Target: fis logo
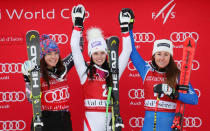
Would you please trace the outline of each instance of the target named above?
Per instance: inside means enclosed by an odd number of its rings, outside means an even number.
[[[152,19],[156,20],[158,17],[162,18],[163,20],[163,24],[165,24],[168,18],[174,19],[175,17],[175,12],[173,10],[176,4],[177,3],[172,4],[174,0],[172,0],[163,7],[162,8],[159,12],[152,12]]]

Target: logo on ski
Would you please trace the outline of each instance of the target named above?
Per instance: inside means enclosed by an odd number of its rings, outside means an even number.
[[[30,74],[32,74],[32,79],[34,82],[33,86],[32,84],[33,88],[37,88],[40,86],[37,84],[38,78],[39,80],[38,73],[37,71],[34,71]],[[35,46],[31,46],[30,51],[31,49],[31,56],[32,58],[31,60],[36,66],[37,62],[36,64],[37,55],[36,57],[37,52],[36,51],[36,47]]]
[[[112,45],[117,43],[114,39],[111,43],[111,47]]]
[[[30,40],[30,42],[33,38],[37,38],[36,37],[35,35],[31,35]]]
[[[35,99],[34,104],[36,104],[40,102],[39,99]]]
[[[186,46],[191,47],[192,47],[191,42],[189,39],[189,44]]]

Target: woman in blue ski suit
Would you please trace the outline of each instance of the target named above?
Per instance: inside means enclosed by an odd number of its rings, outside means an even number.
[[[142,131],[172,131],[171,126],[172,126],[175,114],[177,100],[178,100],[186,104],[190,104],[194,105],[198,104],[198,97],[190,83],[188,86],[187,93],[180,93],[179,90],[186,90],[186,88],[178,84],[179,77],[180,71],[175,63],[173,59],[173,43],[169,40],[163,39],[154,41],[154,44],[152,54],[152,60],[151,64],[145,62],[138,52],[135,47],[132,30],[134,21],[129,24],[129,26],[132,46],[132,50],[130,58],[131,58],[133,64],[139,73],[143,81],[143,85],[145,94],[145,102],[144,106],[146,111],[145,112],[145,116]],[[132,18],[134,19],[134,15],[132,10],[128,9]]]
[[[143,81],[143,85],[145,93],[145,102],[144,106],[146,111],[142,131],[153,131],[154,125],[154,121],[155,111],[157,111],[156,116],[156,131],[171,131],[171,128],[175,114],[176,105],[177,99],[186,104],[191,104],[196,105],[198,102],[198,97],[190,83],[189,86],[189,91],[185,94],[177,92],[180,89],[178,83],[180,72],[175,63],[173,59],[173,46],[171,41],[166,39],[156,40],[154,43],[152,55],[152,60],[151,64],[145,62],[138,52],[135,47],[134,41],[132,36],[131,41],[132,39],[132,52],[130,57],[135,67],[139,73]],[[162,92],[161,93],[158,106],[156,107],[157,98],[158,92]],[[129,32],[132,34],[132,31]]]

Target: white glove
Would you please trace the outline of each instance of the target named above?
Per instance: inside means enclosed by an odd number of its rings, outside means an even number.
[[[176,89],[172,88],[169,86],[167,85],[169,84],[157,84],[159,85],[155,85],[154,88],[154,92],[157,93],[158,93],[158,95],[159,99],[161,95],[164,94],[171,98],[172,99],[177,99],[179,95],[178,91]]]
[[[122,33],[130,31],[129,30],[129,25],[131,18],[131,16],[129,12],[124,12],[124,13],[121,11],[120,10],[119,21],[121,29],[121,31]]]
[[[173,90],[170,86],[167,85],[169,84],[162,84],[162,89],[163,93],[169,96],[172,94]]]
[[[85,18],[85,9],[83,5],[79,4],[79,5],[73,7],[72,10],[71,14],[72,16],[72,21],[74,25],[74,26],[83,27],[83,23]]]
[[[29,72],[30,71],[34,69],[35,67],[35,65],[32,61],[28,60],[23,63],[25,64],[22,64],[21,70],[23,74],[29,76],[30,75]]]

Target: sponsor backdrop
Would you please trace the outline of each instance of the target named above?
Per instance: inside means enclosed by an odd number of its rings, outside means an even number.
[[[192,37],[198,42],[192,69],[191,82],[199,97],[199,104],[195,106],[191,105],[186,106],[184,125],[184,131],[205,131],[209,129],[209,115],[208,93],[210,90],[207,85],[210,77],[209,64],[209,39],[209,8],[210,2],[207,0],[196,1],[198,0],[131,0],[127,1],[123,0],[115,0],[97,1],[99,0],[80,1],[62,0],[58,1],[54,0],[37,1],[27,0],[26,2],[22,0],[17,1],[13,0],[2,0],[0,3],[0,90],[0,131],[10,131],[14,130],[29,131],[32,117],[32,109],[31,104],[26,100],[24,81],[21,72],[21,64],[27,59],[27,55],[25,35],[28,30],[38,30],[40,34],[49,34],[53,40],[57,42],[61,51],[61,56],[64,57],[71,53],[70,44],[70,40],[72,31],[71,10],[74,5],[81,3],[84,5],[87,11],[85,17],[84,37],[86,37],[86,30],[93,26],[100,27],[104,32],[105,37],[113,36],[119,36],[121,41],[120,27],[118,21],[118,17],[119,11],[123,8],[131,8],[134,12],[136,17],[133,31],[136,47],[141,55],[146,61],[151,62],[151,58],[153,42],[158,39],[165,38],[173,41],[174,47],[174,57],[177,64],[180,68],[182,62],[181,59],[183,46],[181,45],[187,36]],[[142,80],[130,60],[120,82],[120,105],[121,113],[125,126],[124,131],[141,131],[144,120],[144,89],[142,86]],[[83,105],[82,92],[78,77],[74,68],[72,68],[68,75],[70,90],[71,108],[73,125],[74,131],[83,131]],[[85,38],[84,55],[85,59],[89,61],[87,53],[87,41]],[[122,46],[120,42],[120,53]]]

